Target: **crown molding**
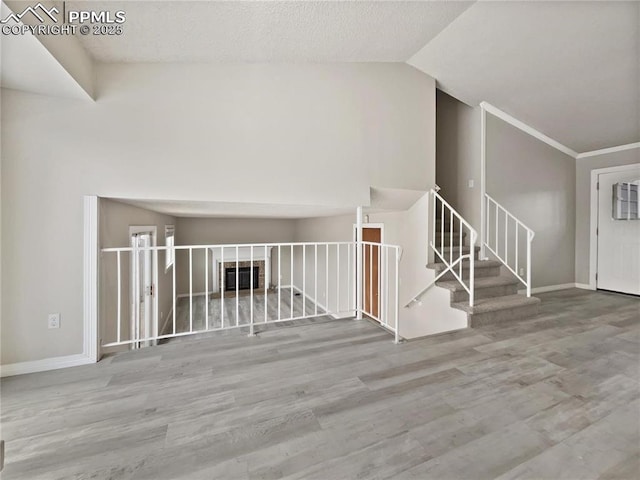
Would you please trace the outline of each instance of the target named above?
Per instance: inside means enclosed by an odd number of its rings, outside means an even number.
[[[637,143],[632,143],[603,149],[585,152],[578,154],[576,158],[579,159],[608,154],[633,149],[640,148],[640,142],[635,142]]]
[[[501,110],[485,101],[484,101],[480,103],[480,107],[487,112],[495,116],[528,134],[573,158],[578,158],[578,153],[566,146],[530,126]]]

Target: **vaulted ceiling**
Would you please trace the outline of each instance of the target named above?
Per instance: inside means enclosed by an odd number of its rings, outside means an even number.
[[[581,2],[478,2],[459,16],[450,26],[409,59],[409,63],[436,78],[441,89],[472,106],[487,101],[578,153],[636,142],[640,141],[640,2]]]
[[[196,62],[219,63],[264,62],[407,62],[435,78],[440,89],[473,106],[485,100],[575,151],[582,152],[640,141],[640,2],[588,2],[490,1],[468,2],[444,1],[175,1],[144,1],[129,2],[103,1],[66,2],[66,7],[127,12],[123,36],[78,36],[74,39],[95,62]],[[38,66],[24,59],[21,66],[22,51],[13,41],[2,43],[2,86],[38,91],[49,89],[65,96],[67,88],[59,85],[65,76],[52,67],[53,83],[41,71],[37,76],[24,74]],[[49,53],[57,58],[63,49],[60,45],[47,45]],[[5,1],[14,10],[26,3]]]
[[[123,35],[114,37],[88,36],[82,37],[83,44],[97,60],[103,62],[274,62],[403,62],[436,36],[459,15],[471,6],[474,2],[372,1],[149,1],[129,2],[97,1],[91,2],[91,9],[124,10],[127,17]],[[67,2],[68,9],[87,4],[87,2]]]

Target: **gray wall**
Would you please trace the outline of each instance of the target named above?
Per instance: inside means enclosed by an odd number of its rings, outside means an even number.
[[[436,102],[436,182],[441,188],[441,194],[468,221],[479,231],[481,214],[480,131],[481,111],[479,107],[473,108],[437,89]],[[468,185],[469,180],[474,180],[474,187],[470,189]]]
[[[176,245],[206,245],[229,244],[262,243],[289,243],[294,241],[295,219],[260,219],[238,218],[178,218],[176,226]],[[188,251],[184,250],[176,253],[178,294],[189,294],[189,262]],[[193,257],[193,292],[204,292],[205,286],[204,252],[200,250],[194,250]],[[213,274],[210,264],[209,275]],[[209,289],[213,288],[210,280]]]
[[[575,182],[576,176],[575,159],[555,149],[494,116],[487,114],[486,167],[487,193],[536,232],[532,250],[532,287],[537,287],[575,283]]]
[[[176,221],[175,217],[165,215],[112,200],[106,199],[100,199],[100,208],[99,212],[100,222],[100,248],[129,247],[129,226],[155,226],[157,231],[157,246],[165,245],[164,225],[173,225]],[[115,253],[102,253],[100,259],[100,334],[105,343],[114,342],[117,338],[117,258]],[[158,301],[160,327],[172,304],[172,271],[165,272],[164,265],[164,253],[159,253],[158,258],[158,283],[156,290]],[[121,331],[122,339],[129,339],[130,303],[129,293],[130,255],[122,252],[121,259],[122,300],[121,321]]]
[[[603,155],[576,159],[576,209],[575,230],[576,234],[575,251],[575,283],[588,284],[590,275],[589,263],[590,253],[590,195],[591,173],[593,169],[640,163],[640,148]]]

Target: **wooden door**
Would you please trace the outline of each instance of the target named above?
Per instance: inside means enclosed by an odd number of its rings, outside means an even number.
[[[379,259],[380,251],[379,247],[370,245],[363,245],[363,252],[364,276],[364,312],[370,316],[379,317],[379,283]],[[381,243],[381,228],[363,228],[363,241],[377,243]]]

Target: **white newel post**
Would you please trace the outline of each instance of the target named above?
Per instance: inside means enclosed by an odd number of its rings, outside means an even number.
[[[362,319],[362,313],[363,301],[362,297],[363,291],[363,248],[362,241],[363,235],[362,222],[363,218],[362,211],[362,207],[357,207],[356,233],[357,250],[356,273],[356,300],[357,298],[356,307],[357,305],[356,317],[358,320]]]
[[[480,243],[480,250],[479,254],[481,261],[487,258],[485,247],[485,240],[487,237],[486,226],[487,202],[485,197],[486,193],[486,112],[484,103],[481,103],[481,130],[480,134],[481,142],[480,163],[481,179],[480,183],[481,189],[480,195],[481,199]]]

